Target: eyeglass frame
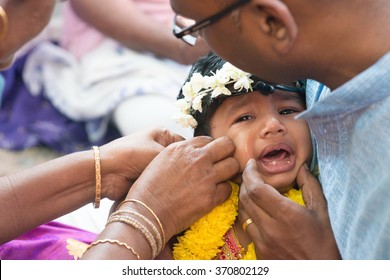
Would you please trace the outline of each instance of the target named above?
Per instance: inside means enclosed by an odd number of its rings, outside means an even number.
[[[240,7],[245,4],[249,3],[252,0],[240,0],[212,15],[185,28],[178,32],[174,31],[176,27],[180,28],[177,24],[177,17],[180,15],[176,13],[174,17],[173,24],[173,33],[176,38],[181,39],[187,43],[191,45],[194,45],[183,38],[183,37],[200,30],[216,22],[224,17],[234,10]]]
[[[301,80],[300,80],[296,82],[297,86],[290,86],[282,84],[271,84],[261,81],[257,82],[253,87],[254,90],[258,90],[267,93],[265,94],[270,94],[274,93],[276,89],[289,92],[294,92],[303,94],[306,93],[306,83]]]
[[[292,92],[300,94],[305,94],[306,92],[306,80],[299,80],[295,82],[297,86],[290,86],[283,84],[272,84],[261,81],[256,82],[254,86],[252,87],[253,91],[258,91],[267,96],[274,93],[276,91],[274,90],[279,90],[287,92]],[[242,92],[238,91],[240,92],[235,92],[230,95],[224,97],[237,96],[247,94],[246,90]]]

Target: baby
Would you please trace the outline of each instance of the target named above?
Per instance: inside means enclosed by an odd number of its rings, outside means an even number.
[[[310,164],[313,152],[310,132],[308,126],[304,120],[296,120],[295,116],[306,109],[305,100],[305,81],[296,82],[290,86],[268,84],[226,62],[211,52],[210,54],[197,61],[192,68],[187,81],[182,88],[177,101],[180,111],[175,117],[176,121],[186,127],[194,127],[194,136],[207,135],[216,138],[227,136],[232,139],[236,147],[234,157],[240,162],[240,171],[243,171],[249,159],[256,159],[264,182],[274,187],[281,193],[303,205],[303,200],[295,182],[299,168],[305,164]],[[229,199],[193,225],[181,236],[173,246],[173,259],[256,259],[253,245],[247,236],[244,228],[236,222],[238,207],[238,186],[241,182],[240,174],[232,180],[232,193]]]

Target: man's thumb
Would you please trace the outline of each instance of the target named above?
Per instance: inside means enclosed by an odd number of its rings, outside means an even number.
[[[308,209],[321,210],[327,209],[327,204],[320,184],[316,177],[311,173],[306,164],[303,164],[300,169],[297,176],[297,182],[298,186],[302,189],[303,198],[305,202],[305,204]]]
[[[259,172],[257,163],[254,159],[250,159],[247,163],[243,173],[243,181],[245,181],[246,185],[251,186],[256,185],[260,183],[264,183],[264,182]]]

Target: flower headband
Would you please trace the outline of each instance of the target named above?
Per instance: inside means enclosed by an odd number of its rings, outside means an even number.
[[[203,76],[199,73],[194,73],[189,81],[184,84],[182,88],[182,93],[185,98],[178,99],[176,102],[179,112],[173,117],[175,121],[185,127],[189,127],[196,128],[198,124],[194,117],[197,111],[198,112],[202,113],[204,102],[211,103],[213,99],[221,95],[231,96],[232,92],[225,86],[233,84],[234,92],[240,92],[244,89],[248,92],[253,91],[252,84],[255,81],[250,78],[252,75],[239,69],[228,62],[225,62],[221,69],[218,69],[212,76]]]

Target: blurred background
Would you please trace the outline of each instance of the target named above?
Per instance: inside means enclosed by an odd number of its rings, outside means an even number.
[[[107,1],[104,10],[100,12],[98,2],[106,0],[70,0],[63,2],[58,2],[49,25],[35,38],[18,51],[13,66],[0,72],[0,82],[4,83],[4,90],[0,94],[0,176],[17,172],[71,152],[91,149],[91,145],[102,145],[116,138],[153,126],[165,127],[187,138],[192,136],[192,131],[184,129],[173,121],[172,116],[176,112],[175,101],[180,89],[186,78],[192,62],[199,56],[208,52],[208,46],[189,47],[172,35],[171,28],[173,13],[168,0],[127,0],[128,7],[120,0]],[[100,209],[94,209],[91,204],[58,219],[62,222],[95,232],[100,231],[104,226],[112,202],[103,200]],[[91,162],[94,157],[91,150]]]

